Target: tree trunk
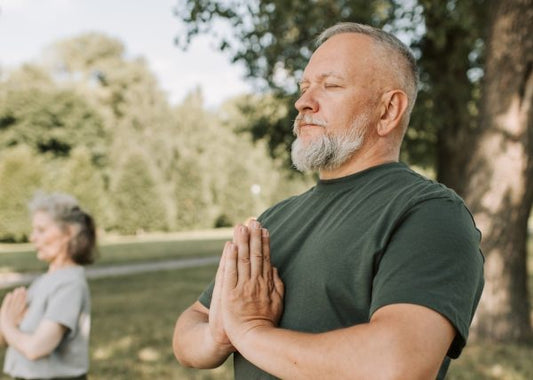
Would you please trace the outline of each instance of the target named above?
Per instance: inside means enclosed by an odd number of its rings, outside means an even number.
[[[468,173],[464,196],[483,235],[482,249],[486,258],[485,267],[485,288],[473,325],[472,335],[496,341],[530,341],[532,337],[529,298],[527,284],[527,257],[528,221],[533,199],[533,0],[503,0],[491,2],[493,7],[487,42],[487,50],[479,133],[475,137],[472,156],[467,168]]]

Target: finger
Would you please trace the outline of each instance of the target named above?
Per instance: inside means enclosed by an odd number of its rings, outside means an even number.
[[[260,223],[256,221],[252,221],[250,224],[250,255],[251,277],[254,278],[261,277],[263,274],[263,262],[262,239],[262,231]]]
[[[5,296],[2,303],[1,310],[5,312],[6,311],[12,307],[12,302],[13,292],[10,292],[5,295]]]
[[[235,242],[238,259],[237,271],[239,280],[244,281],[250,278],[250,264],[249,241],[249,232],[247,227],[243,225],[238,225],[235,229]]]
[[[25,289],[21,287],[17,288],[13,291],[13,297],[18,301],[19,301],[25,297]]]
[[[284,286],[283,282],[280,277],[278,272],[277,268],[273,268],[273,273],[274,287],[277,293],[282,297],[284,296]]]
[[[237,261],[239,260],[238,255],[238,251],[237,247],[234,243],[230,243],[224,259],[224,270],[222,282],[222,293],[226,294],[233,289],[234,289],[237,284],[238,278],[240,274],[238,271],[238,266]]]
[[[264,228],[261,229],[262,241],[263,264],[263,277],[270,283],[272,280],[272,272],[270,252],[270,238],[268,230]]]
[[[7,293],[4,297],[2,301],[2,308],[9,302],[9,298],[11,294],[11,292],[10,292],[8,293]]]
[[[226,242],[220,259],[215,278],[215,283],[212,296],[212,302],[214,301],[218,301],[218,300],[220,296],[220,292],[222,285],[224,271],[225,259],[226,254],[229,249],[229,246],[233,243],[229,242]]]

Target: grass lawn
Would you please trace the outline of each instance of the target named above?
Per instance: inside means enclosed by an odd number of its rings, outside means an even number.
[[[216,370],[194,370],[181,367],[174,358],[171,346],[172,333],[175,321],[180,312],[193,302],[215,274],[216,267],[212,265],[202,267],[90,280],[92,294],[91,379],[97,380],[192,379],[218,380],[233,379],[231,359]],[[469,343],[458,360],[452,361],[448,380],[480,380],[484,379],[501,380],[533,380],[533,346],[480,343]],[[220,241],[196,243],[188,241],[181,245],[175,242],[169,245],[161,242],[133,247],[129,246],[115,247],[106,254],[110,263],[146,259],[146,253],[158,259],[176,255],[218,254],[221,246]],[[4,350],[0,348],[0,362],[3,363]],[[213,253],[200,247],[212,247]],[[0,298],[5,294],[6,290],[0,290]],[[533,276],[530,275],[530,286],[533,286]],[[171,251],[164,253],[164,246]],[[14,262],[15,267],[22,264]]]
[[[93,267],[103,266],[146,261],[153,261],[180,258],[220,255],[225,241],[230,238],[230,234],[218,233],[200,239],[195,236],[187,236],[150,241],[135,241],[111,243],[105,243],[99,246],[99,256]],[[9,245],[5,245],[0,251],[0,273],[13,272],[42,272],[46,270],[46,264],[36,259],[36,253],[30,246],[26,245],[27,249],[9,249]]]

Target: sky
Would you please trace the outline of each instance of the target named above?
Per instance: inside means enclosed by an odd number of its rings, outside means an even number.
[[[229,56],[217,51],[213,40],[206,36],[197,38],[187,50],[183,51],[174,45],[174,39],[180,31],[180,20],[173,14],[172,9],[178,0],[0,0],[0,67],[9,69],[26,62],[38,61],[46,47],[61,39],[73,37],[85,32],[94,31],[102,32],[123,42],[126,48],[127,58],[145,57],[151,70],[159,80],[160,86],[168,95],[169,101],[173,104],[179,103],[191,91],[200,85],[203,92],[205,103],[208,107],[215,107],[228,98],[251,90],[251,86],[242,79],[245,71],[243,65],[231,64]]]

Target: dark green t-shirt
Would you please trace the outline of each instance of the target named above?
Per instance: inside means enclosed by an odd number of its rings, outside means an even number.
[[[284,310],[279,326],[286,329],[317,333],[369,322],[372,314],[382,306],[398,303],[409,303],[426,306],[444,315],[458,331],[448,353],[448,357],[457,358],[466,342],[469,327],[483,287],[483,259],[479,246],[481,236],[462,200],[451,190],[442,185],[424,178],[400,162],[377,166],[343,178],[319,181],[316,186],[301,195],[289,198],[264,212],[258,220],[270,231],[272,262],[278,269],[285,286]],[[236,379],[271,378],[236,352],[234,357]],[[202,305],[209,306],[213,283],[199,298]],[[449,363],[446,359],[441,372],[442,377]]]

